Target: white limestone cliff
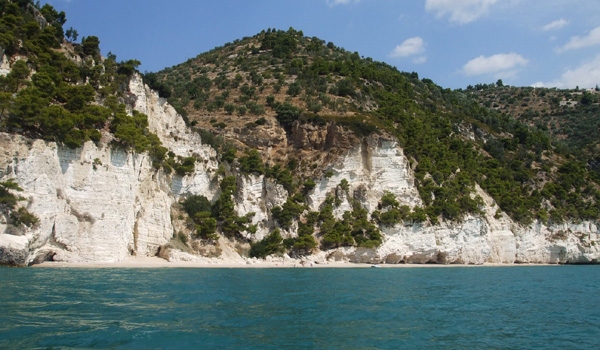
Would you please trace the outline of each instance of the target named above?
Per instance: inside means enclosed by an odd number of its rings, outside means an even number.
[[[148,115],[149,127],[173,153],[185,157],[194,156],[197,160],[194,174],[183,177],[168,175],[153,168],[148,156],[110,147],[110,135],[105,135],[98,145],[88,141],[81,149],[73,150],[40,140],[32,140],[16,135],[0,133],[0,181],[14,179],[24,191],[19,193],[24,199],[19,203],[40,218],[39,226],[31,229],[14,228],[0,221],[0,263],[25,265],[51,257],[55,260],[69,262],[111,262],[120,261],[131,255],[152,256],[176,234],[171,215],[171,206],[183,197],[192,194],[203,195],[212,200],[218,195],[216,176],[218,165],[214,149],[202,144],[199,136],[187,128],[183,120],[168,103],[142,83],[137,75],[130,83],[131,98],[135,101],[133,108]],[[498,209],[491,197],[477,189],[485,204],[483,216],[468,216],[460,223],[400,225],[383,228],[384,242],[378,249],[348,248],[315,253],[310,259],[316,261],[335,259],[357,262],[473,264],[494,263],[586,263],[599,261],[598,226],[593,222],[571,223],[549,226],[538,223],[525,227],[518,225],[505,215],[496,215]],[[349,194],[371,213],[375,209],[382,195],[389,190],[403,204],[414,207],[422,204],[415,185],[409,162],[396,142],[380,137],[370,137],[328,166],[333,175],[328,178],[316,179],[317,185],[309,195],[310,210],[316,210],[344,178],[349,182]],[[263,176],[239,175],[235,202],[238,215],[255,214],[252,220],[258,227],[256,234],[247,236],[253,240],[261,240],[273,227],[269,209],[283,204],[288,196],[282,186]],[[235,244],[221,237],[222,259],[244,260],[236,254]],[[197,260],[213,263],[219,259],[191,255],[174,250],[170,256],[172,260]],[[336,216],[351,208],[347,199],[336,210]],[[293,229],[284,234],[295,236]]]
[[[155,249],[171,237],[170,207],[172,200],[161,191],[159,184],[151,179],[156,175],[148,159],[144,156],[104,147],[98,147],[89,141],[80,149],[73,151],[39,140],[32,142],[19,136],[2,134],[2,143],[4,151],[0,160],[3,169],[7,169],[2,179],[13,178],[24,190],[20,195],[26,198],[27,209],[40,218],[39,228],[25,231],[21,248],[29,251],[33,258],[48,249],[55,253],[54,259],[61,261],[97,261],[106,262],[122,260],[132,252],[144,254]],[[4,233],[0,238],[1,243],[8,236]]]
[[[386,191],[394,194],[399,201],[412,207],[422,204],[407,159],[395,141],[375,137],[367,139],[360,145],[346,154],[338,163],[332,164],[330,168],[333,172],[333,176],[321,179],[310,196],[311,210],[316,211],[326,198],[344,179],[349,182],[350,192],[361,201],[365,208],[371,212],[375,209],[382,196]]]
[[[155,255],[159,247],[168,242],[174,235],[171,219],[171,206],[183,194],[203,194],[208,196],[217,191],[211,187],[211,178],[217,167],[214,150],[201,144],[199,137],[187,129],[185,124],[172,108],[141,83],[141,79],[137,77],[131,81],[131,89],[136,95],[136,108],[149,115],[149,127],[175,154],[183,156],[195,156],[205,161],[197,162],[195,173],[187,177],[169,176],[154,169],[146,154],[137,154],[109,146],[110,135],[104,135],[103,140],[98,146],[88,141],[81,149],[73,150],[40,140],[33,141],[17,135],[0,134],[0,144],[3,151],[0,155],[0,180],[14,179],[24,191],[18,194],[26,199],[20,203],[41,219],[39,225],[35,229],[15,230],[5,223],[0,223],[0,245],[5,253],[0,255],[18,256],[17,263],[21,265],[30,263],[37,258],[53,254],[53,260],[71,262],[109,262],[120,261],[131,255]]]

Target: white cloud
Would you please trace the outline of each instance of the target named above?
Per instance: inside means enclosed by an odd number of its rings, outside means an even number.
[[[570,23],[566,20],[562,18],[558,20],[557,20],[543,26],[542,29],[543,31],[547,31],[559,29],[569,24]]]
[[[518,68],[525,66],[529,61],[520,55],[515,53],[509,53],[507,54],[498,54],[487,57],[483,56],[483,55],[473,59],[466,63],[463,67],[463,73],[467,75],[480,75],[491,74],[501,78],[502,77],[513,77],[516,75]]]
[[[397,58],[402,58],[417,55],[423,53],[425,50],[425,44],[422,38],[418,37],[414,37],[405,40],[402,44],[396,46],[394,50],[390,53],[390,57]],[[416,59],[417,60],[424,58],[422,56]]]
[[[566,69],[559,80],[551,82],[538,82],[532,85],[535,87],[546,87],[569,88],[574,88],[578,86],[581,88],[592,88],[599,84],[600,84],[600,55],[597,55],[595,58],[583,63],[579,66],[573,69]]]
[[[338,5],[347,5],[353,2],[358,2],[361,0],[328,0],[326,1],[328,5],[328,6],[332,7]]]
[[[489,12],[489,8],[499,0],[426,0],[425,7],[426,11],[435,13],[438,18],[440,18],[449,15],[449,21],[460,24],[466,24],[475,21],[481,17],[486,16]]]
[[[587,35],[582,37],[578,36],[575,36],[570,39],[569,42],[557,50],[559,53],[565,51],[583,48],[591,46],[600,45],[600,25],[590,31]]]

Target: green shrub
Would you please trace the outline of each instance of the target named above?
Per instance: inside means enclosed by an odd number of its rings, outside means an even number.
[[[347,192],[349,191],[349,183],[347,179],[343,178],[340,182],[338,186],[344,191]]]
[[[248,174],[252,173],[260,175],[264,174],[265,170],[260,153],[254,149],[249,152],[247,156],[241,157],[239,158],[240,170],[243,173]]]
[[[292,194],[295,190],[294,181],[292,173],[289,169],[283,169],[277,164],[272,167],[267,169],[266,170],[266,176],[274,179],[277,183],[282,185],[288,192],[288,194]]]
[[[193,220],[196,224],[196,229],[198,237],[205,239],[214,241],[218,239],[218,235],[216,234],[217,228],[217,221],[215,218],[211,217],[211,213],[203,211],[196,213]]]
[[[191,195],[186,197],[182,204],[183,207],[187,214],[192,218],[198,213],[203,212],[211,212],[212,206],[210,202],[205,196],[201,195]]]
[[[302,192],[306,195],[316,187],[316,185],[315,181],[309,178],[309,179],[304,182]]]
[[[301,235],[294,240],[293,245],[293,249],[297,254],[302,255],[310,255],[317,246],[318,245],[315,239],[312,235]]]
[[[380,206],[383,207],[390,207],[395,208],[399,207],[399,203],[396,198],[396,196],[392,193],[388,191],[385,191],[380,201]]]
[[[224,105],[224,109],[227,114],[232,115],[236,108],[236,106],[234,104],[228,103]]]
[[[299,83],[295,82],[291,84],[290,84],[287,91],[287,94],[294,97],[299,95],[302,91],[302,89]]]
[[[4,212],[12,210],[17,203],[18,197],[9,191],[23,191],[13,179],[10,179],[4,182],[0,182],[0,209]]]
[[[278,253],[283,253],[284,251],[283,240],[279,229],[275,229],[267,236],[262,240],[258,242],[251,244],[251,248],[249,253],[250,257],[263,258],[263,260],[266,256]]]
[[[288,197],[288,198],[282,207],[276,206],[271,209],[271,213],[273,217],[279,224],[282,228],[287,229],[291,227],[293,221],[299,218],[306,208],[304,204],[300,204],[295,202],[292,197]]]
[[[276,117],[279,122],[285,127],[291,126],[294,121],[298,120],[300,114],[300,110],[296,107],[286,102],[280,105],[276,109],[276,113],[277,113]]]
[[[265,112],[264,106],[255,102],[251,101],[246,104],[246,106],[251,114],[256,115],[256,116],[264,114]]]
[[[195,169],[195,165],[196,159],[193,157],[186,157],[182,159],[181,160],[181,161],[174,164],[173,167],[177,175],[182,176],[188,175],[193,173]]]

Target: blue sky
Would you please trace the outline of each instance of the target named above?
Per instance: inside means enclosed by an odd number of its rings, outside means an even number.
[[[234,40],[254,35],[267,28],[302,30],[306,36],[315,36],[345,49],[396,66],[400,71],[417,72],[421,78],[428,78],[445,88],[462,88],[479,83],[492,83],[501,78],[505,85],[590,88],[600,84],[600,0],[213,0],[46,0],[57,9],[67,13],[65,28],[73,27],[82,36],[95,35],[100,38],[102,54],[115,53],[118,60],[137,59],[142,62],[140,71],[157,71],[180,63],[201,53]]]

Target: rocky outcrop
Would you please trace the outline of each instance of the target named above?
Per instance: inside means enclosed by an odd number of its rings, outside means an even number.
[[[349,184],[349,191],[355,199],[359,200],[370,213],[375,209],[380,199],[386,191],[394,194],[399,201],[412,207],[422,204],[407,159],[395,141],[374,136],[369,138],[365,138],[363,142],[353,148],[337,162],[332,164],[329,168],[331,176],[322,178],[315,189],[310,195],[311,209],[316,211],[328,194],[332,193],[344,178]]]
[[[194,156],[197,160],[194,173],[184,177],[166,174],[153,168],[148,156],[110,146],[110,135],[106,134],[98,145],[88,141],[82,148],[71,150],[51,142],[32,140],[16,135],[0,134],[0,182],[12,178],[23,188],[21,204],[41,219],[35,228],[15,228],[0,221],[0,264],[22,266],[50,259],[68,262],[118,262],[131,255],[152,256],[157,254],[174,261],[199,261],[214,263],[219,257],[200,256],[166,246],[178,232],[173,223],[171,206],[185,196],[198,193],[214,201],[219,192],[215,150],[202,144],[199,135],[191,131],[172,107],[135,77],[130,84],[132,107],[148,115],[149,127],[174,154],[184,157]],[[399,225],[382,228],[384,242],[378,249],[347,248],[315,253],[309,261],[342,260],[365,263],[434,263],[449,264],[518,263],[596,263],[600,258],[597,223],[587,222],[547,226],[539,223],[526,227],[519,226],[504,215],[497,215],[498,208],[490,197],[478,188],[478,193],[485,201],[485,213],[480,216],[468,216],[460,223],[421,224]],[[385,192],[392,192],[402,204],[412,207],[422,205],[408,160],[394,140],[385,137],[351,138],[333,124],[322,129],[312,126],[295,126],[288,138],[291,145],[329,150],[321,165],[328,173],[315,180],[316,186],[309,195],[310,210],[318,210],[328,195],[338,191],[338,185],[345,179],[349,185],[348,191],[340,194],[341,203],[334,212],[338,217],[351,208],[350,199],[358,202],[371,213]],[[271,207],[283,205],[288,195],[282,186],[263,176],[239,175],[234,206],[239,216],[254,212],[252,220],[259,230],[248,239],[260,240],[275,226],[270,214]],[[220,254],[220,259],[244,261],[234,243],[221,237],[218,249],[210,249],[210,254]],[[294,226],[283,235],[296,235]]]
[[[0,75],[2,76],[6,76],[11,71],[10,64],[8,57],[4,54],[4,49],[0,47]]]
[[[169,212],[173,199],[163,191],[159,180],[160,174],[155,172],[146,156],[87,142],[81,149],[71,150],[38,140],[32,142],[19,136],[2,134],[2,149],[6,150],[0,159],[3,171],[2,178],[14,178],[24,190],[21,194],[25,199],[21,204],[40,218],[37,228],[25,231],[19,245],[13,241],[11,246],[29,252],[28,260],[33,260],[41,251],[54,250],[54,261],[119,261],[131,254],[149,254],[173,236]],[[4,243],[10,235],[2,234],[0,242]],[[6,231],[8,226],[4,225],[0,229]]]
[[[26,265],[42,257],[52,256],[53,260],[71,262],[110,262],[122,260],[130,255],[155,255],[159,247],[170,241],[174,234],[170,216],[171,206],[183,194],[204,194],[210,198],[216,191],[210,183],[217,166],[214,150],[201,144],[200,138],[186,128],[185,124],[172,108],[142,84],[139,77],[131,81],[131,91],[135,93],[135,107],[149,115],[149,127],[171,151],[180,156],[195,156],[203,161],[197,163],[195,173],[185,177],[167,175],[153,168],[147,154],[137,154],[110,146],[110,135],[105,135],[98,145],[88,141],[82,148],[73,150],[40,140],[33,141],[17,135],[0,134],[0,180],[13,179],[25,190],[19,194],[25,199],[19,203],[40,218],[36,228],[15,232],[7,223],[0,223],[0,247],[4,247],[2,264]]]

